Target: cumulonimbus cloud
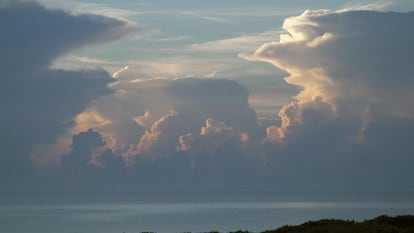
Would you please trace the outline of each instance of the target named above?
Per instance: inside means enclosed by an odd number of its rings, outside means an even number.
[[[286,19],[283,25],[286,33],[281,34],[279,41],[264,44],[251,56],[239,55],[247,59],[268,62],[288,72],[289,76],[285,78],[287,83],[299,87],[301,91],[296,97],[296,102],[284,107],[279,114],[283,122],[277,131],[274,127],[268,130],[271,140],[284,137],[288,128],[295,124],[301,124],[303,118],[301,113],[306,104],[315,106],[318,102],[327,107],[325,111],[327,118],[332,117],[358,118],[360,122],[356,134],[364,129],[370,120],[380,117],[410,118],[414,117],[413,93],[414,81],[412,77],[414,71],[410,62],[414,59],[413,33],[411,23],[414,19],[414,13],[389,13],[369,11],[344,11],[308,10],[301,15]]]
[[[13,46],[4,51],[15,56],[10,62],[2,53],[0,59],[10,66],[4,68],[1,102],[7,109],[7,114],[0,115],[2,152],[0,178],[16,177],[31,167],[28,155],[32,149],[32,160],[41,165],[44,160],[56,159],[66,175],[73,179],[73,187],[93,188],[100,180],[105,188],[122,183],[124,190],[137,190],[159,184],[164,187],[195,184],[219,187],[234,185],[241,187],[306,187],[336,185],[342,187],[371,185],[376,188],[391,184],[401,188],[411,181],[413,160],[411,154],[413,119],[413,82],[411,65],[413,53],[411,25],[406,22],[413,22],[413,13],[388,13],[365,11],[308,11],[299,16],[288,18],[283,26],[286,31],[278,41],[264,44],[249,59],[269,62],[288,72],[287,83],[297,86],[300,91],[294,102],[283,107],[279,114],[281,119],[261,121],[267,130],[260,126],[255,111],[249,106],[249,93],[241,84],[231,80],[185,78],[172,80],[154,79],[139,71],[125,69],[113,77],[101,69],[81,71],[50,70],[47,65],[56,57],[90,42],[100,42],[116,38],[130,29],[123,21],[97,16],[74,16],[61,11],[48,10],[35,4],[20,3],[1,6],[8,23],[0,28],[7,34],[20,17],[39,13],[50,21],[63,23],[69,28],[68,40],[55,35],[60,29],[50,31],[42,26],[41,21],[23,19],[39,30],[21,30],[22,34],[13,34],[17,39],[14,44],[8,36],[3,46]],[[37,52],[39,61],[30,62],[35,56],[29,56],[20,64],[16,57],[24,58],[25,51],[20,50],[19,43],[27,42],[23,36],[30,31],[38,40],[30,51]],[[68,151],[63,151],[56,145],[56,136],[69,131]],[[51,44],[52,52],[38,38],[43,38]],[[383,173],[391,165],[395,174]],[[81,28],[77,22],[84,22]],[[356,140],[361,144],[352,144]],[[49,151],[54,157],[48,157]]]
[[[31,167],[30,154],[32,149],[36,152],[48,151],[46,144],[53,144],[57,136],[72,126],[75,116],[83,111],[91,101],[101,96],[113,93],[106,85],[114,81],[108,72],[100,68],[91,70],[71,71],[48,68],[52,61],[72,50],[94,43],[99,43],[116,39],[130,32],[136,27],[125,21],[101,16],[89,15],[73,15],[63,11],[48,9],[34,2],[18,1],[4,1],[0,6],[0,65],[2,73],[0,80],[0,101],[2,108],[0,116],[1,158],[1,177],[25,176],[30,179]],[[44,153],[31,156],[34,163],[44,163]],[[53,151],[53,147],[48,150]]]

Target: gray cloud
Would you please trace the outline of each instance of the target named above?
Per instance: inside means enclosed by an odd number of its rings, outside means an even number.
[[[279,113],[280,119],[258,119],[255,112],[249,105],[249,94],[245,87],[234,81],[219,79],[203,79],[187,78],[172,80],[150,78],[137,70],[112,77],[102,69],[77,71],[51,70],[46,66],[55,58],[83,45],[115,39],[129,30],[129,24],[122,21],[98,16],[82,15],[74,16],[61,11],[48,10],[33,3],[9,3],[0,8],[7,23],[0,29],[2,34],[12,33],[0,45],[7,46],[7,56],[15,56],[10,60],[0,54],[2,71],[1,102],[7,111],[0,115],[2,146],[1,171],[2,182],[15,189],[20,187],[10,177],[26,176],[31,169],[29,153],[36,145],[58,143],[56,138],[64,132],[73,134],[70,150],[54,157],[63,170],[56,172],[56,177],[41,177],[37,180],[38,189],[45,188],[51,179],[57,190],[105,190],[109,187],[122,190],[201,188],[328,189],[411,189],[413,159],[411,153],[413,121],[412,90],[412,37],[408,23],[412,21],[413,13],[344,12],[309,11],[300,16],[288,18],[283,26],[287,32],[280,41],[262,45],[250,59],[269,62],[289,72],[287,83],[298,87],[300,91],[292,103],[285,105]],[[30,29],[11,30],[16,22],[26,22]],[[44,18],[57,24],[48,28],[42,23]],[[29,46],[27,32],[34,33],[34,43]],[[67,29],[63,30],[59,27],[61,21]],[[40,156],[32,160],[51,159]]]
[[[71,151],[67,154],[63,155],[62,164],[66,176],[70,178],[82,179],[86,176],[100,175],[104,175],[107,177],[116,177],[124,171],[124,161],[122,157],[114,154],[111,150],[104,147],[106,143],[98,132],[90,129],[88,131],[82,132],[72,137]]]
[[[63,160],[62,163],[64,167],[67,171],[69,175],[85,175],[81,172],[91,170],[87,167],[92,166],[93,154],[98,148],[103,147],[105,143],[100,135],[96,132],[91,129],[87,131],[79,133],[78,135],[74,135],[72,140],[71,151],[69,154],[63,156]]]
[[[255,138],[260,137],[262,133],[258,126],[256,113],[249,105],[248,101],[249,95],[248,91],[241,85],[234,81],[229,80],[211,79],[182,79],[173,82],[167,91],[174,99],[173,106],[175,111],[185,114],[191,115],[198,121],[196,126],[202,126],[207,118],[211,118],[223,122],[227,125],[239,130],[247,133]]]
[[[129,23],[118,20],[99,16],[87,15],[72,15],[59,10],[50,10],[32,2],[7,1],[0,6],[0,45],[1,49],[0,60],[1,74],[0,102],[3,109],[0,118],[2,156],[1,157],[1,177],[6,177],[3,183],[14,183],[12,177],[24,176],[31,171],[31,162],[29,158],[31,150],[35,145],[55,142],[55,138],[73,124],[73,118],[85,109],[92,100],[113,92],[106,86],[114,81],[108,73],[102,69],[73,71],[69,71],[58,69],[48,69],[48,65],[56,58],[72,50],[92,43],[103,42],[115,39],[127,33],[130,29]]]
[[[2,53],[0,56],[0,64],[6,68],[15,71],[30,71],[47,68],[46,66],[54,59],[72,50],[86,45],[92,43],[98,43],[110,41],[119,38],[135,27],[125,21],[94,15],[72,15],[60,10],[53,10],[47,9],[33,2],[8,1],[0,7],[0,26],[3,32],[0,42],[2,49]]]

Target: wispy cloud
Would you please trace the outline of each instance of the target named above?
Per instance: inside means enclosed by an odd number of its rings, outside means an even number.
[[[387,9],[393,5],[393,2],[389,0],[385,0],[377,1],[379,0],[375,1],[369,2],[367,4],[367,1],[360,2],[362,1],[351,1],[345,5],[344,9],[341,10],[343,11],[362,10],[371,10],[382,11]]]
[[[217,71],[224,71],[241,65],[241,63],[245,63],[247,62],[236,59],[218,58],[215,59],[211,58],[195,58],[188,56],[177,56],[173,57],[169,57],[160,59],[156,59],[149,61],[145,59],[141,60],[132,60],[127,62],[127,65],[129,65],[131,70],[139,70],[143,71],[151,77],[156,78],[162,77],[171,79],[185,77],[212,77],[211,74],[217,74]],[[131,76],[130,79],[134,79]]]
[[[71,2],[73,8],[73,12],[78,13],[89,13],[107,16],[116,18],[120,18],[124,19],[137,14],[136,13],[136,12],[132,10],[115,7],[112,6],[107,4],[99,3],[93,3],[75,2]]]
[[[205,20],[214,22],[223,23],[229,24],[234,23],[230,20],[218,17],[207,16],[204,16],[200,17],[200,18]]]
[[[210,41],[202,43],[193,44],[189,46],[189,50],[197,51],[217,53],[240,52],[253,51],[259,46],[264,43],[272,41],[279,36],[278,35],[282,32],[275,30],[269,30],[271,31],[266,31],[259,34],[253,35],[244,35],[237,37],[230,38],[219,40]]]
[[[114,64],[114,63],[108,60],[102,59],[101,58],[85,56],[70,55],[69,54],[68,59],[78,62],[90,64]]]
[[[151,39],[151,41],[158,42],[165,42],[182,41],[188,40],[194,37],[190,35],[180,35],[182,36],[169,37],[161,38],[157,38]]]

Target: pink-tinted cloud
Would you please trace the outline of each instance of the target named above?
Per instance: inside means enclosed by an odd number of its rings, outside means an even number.
[[[320,104],[319,108],[331,108],[321,112],[328,112],[329,117],[341,117],[358,119],[359,129],[355,129],[355,138],[361,138],[361,133],[371,120],[379,117],[414,118],[413,93],[413,70],[410,62],[413,58],[411,53],[414,34],[407,32],[414,17],[412,13],[388,13],[368,11],[341,11],[335,12],[324,10],[313,11],[309,10],[300,15],[286,19],[283,26],[286,32],[280,36],[279,41],[264,44],[251,56],[240,55],[248,59],[268,62],[288,72],[289,76],[285,78],[286,82],[301,89],[294,103],[285,106],[279,114],[282,120],[282,125],[268,128],[269,140],[277,140],[284,137],[294,125],[303,125],[304,118],[301,113],[303,108],[314,108],[315,105]]]

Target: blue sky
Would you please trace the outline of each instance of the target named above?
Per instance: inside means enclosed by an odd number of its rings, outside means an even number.
[[[117,182],[120,190],[137,190],[136,182],[156,187],[168,184],[176,188],[216,187],[284,189],[413,189],[412,185],[404,185],[412,175],[412,133],[414,122],[412,53],[413,1],[272,1],[268,0],[208,1],[57,1],[43,0],[38,2],[2,1],[0,5],[1,29],[4,37],[0,42],[4,52],[0,59],[6,84],[2,90],[2,100],[7,109],[1,116],[2,127],[3,165],[2,181],[6,187],[18,190],[40,190],[52,188],[46,184],[60,184],[53,188],[102,189]],[[318,180],[311,188],[309,180]],[[393,174],[381,172],[387,169]]]
[[[243,84],[249,89],[251,96],[250,102],[260,116],[272,118],[297,90],[286,85],[282,79],[287,75],[282,71],[263,63],[251,63],[238,58],[238,53],[251,53],[264,42],[278,39],[283,21],[287,17],[300,14],[308,9],[329,9],[333,10],[348,9],[366,9],[394,11],[408,11],[414,8],[412,1],[281,1],[271,1],[267,0],[255,1],[173,1],[169,2],[160,0],[148,2],[122,1],[42,1],[46,6],[60,8],[76,13],[89,13],[100,14],[124,19],[139,26],[137,31],[122,39],[110,43],[88,46],[80,50],[76,50],[54,62],[56,67],[72,68],[101,66],[113,73],[126,66],[155,77],[171,78],[190,77],[208,77],[212,76],[237,80]]]

